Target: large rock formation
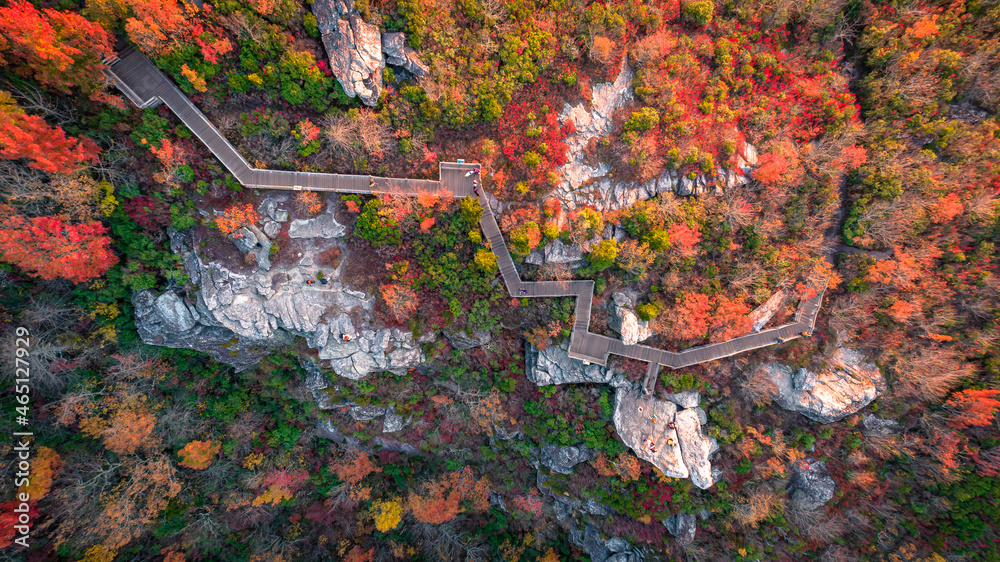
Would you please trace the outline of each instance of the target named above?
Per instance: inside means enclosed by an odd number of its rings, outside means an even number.
[[[425,64],[421,62],[415,51],[405,43],[405,35],[401,32],[387,32],[382,35],[382,49],[386,57],[386,62],[391,65],[402,67],[411,74],[418,78],[425,76],[429,69]]]
[[[287,336],[283,339],[275,338],[265,341],[238,338],[234,332],[224,327],[199,323],[201,317],[196,308],[171,291],[158,295],[152,289],[135,292],[132,299],[135,310],[135,322],[139,336],[145,343],[173,348],[190,349],[206,353],[219,362],[231,365],[240,371],[250,368],[272,352],[270,347],[291,344],[291,338]]]
[[[387,64],[401,67],[417,78],[423,77],[429,70],[412,48],[405,44],[405,36],[402,32],[379,33],[378,26],[365,22],[351,0],[316,0],[313,4],[313,13],[316,18],[325,48],[330,59],[331,70],[348,96],[360,98],[366,105],[375,106],[381,93],[383,85],[382,71]]]
[[[584,365],[581,360],[569,358],[568,353],[568,342],[561,345],[552,345],[541,351],[530,343],[526,344],[526,355],[525,359],[527,376],[530,381],[540,386],[555,384],[584,383],[610,383],[614,374],[613,370],[597,365]]]
[[[737,159],[735,171],[718,168],[712,177],[714,188],[710,185],[710,178],[704,175],[691,179],[674,170],[667,170],[660,176],[644,183],[615,181],[607,176],[611,169],[605,162],[587,163],[584,149],[592,139],[607,136],[613,129],[612,116],[615,110],[624,106],[635,97],[631,84],[635,74],[624,60],[620,72],[613,83],[599,83],[592,86],[592,101],[590,110],[581,102],[575,106],[565,105],[560,115],[561,123],[572,119],[577,130],[566,138],[569,157],[567,163],[556,170],[559,182],[552,195],[561,201],[568,210],[583,206],[591,206],[601,211],[616,210],[628,207],[638,201],[671,191],[682,196],[703,194],[713,190],[718,194],[723,189],[747,183],[746,172],[759,160],[754,146],[746,143]]]
[[[865,362],[863,353],[839,347],[834,354],[826,360],[826,368],[818,373],[802,368],[795,371],[783,364],[774,362],[763,365],[756,375],[772,382],[771,396],[781,407],[798,412],[813,420],[823,423],[836,421],[863,408],[885,390],[885,381],[876,365]]]
[[[669,533],[678,539],[679,544],[686,546],[693,543],[696,535],[697,525],[697,515],[682,512],[668,517],[663,523]]]
[[[645,395],[639,388],[623,384],[616,392],[613,419],[616,431],[626,445],[632,449],[638,457],[651,463],[667,476],[678,478],[691,478],[693,484],[705,490],[713,485],[714,479],[709,457],[717,448],[714,439],[705,436],[702,430],[697,407],[678,411],[675,402],[658,400],[650,395]],[[697,406],[697,392],[693,403]]]
[[[338,223],[335,218],[336,206],[330,206],[327,210],[327,212],[312,219],[298,219],[291,222],[288,229],[288,236],[291,238],[338,238],[343,237],[346,231],[346,227]]]
[[[804,510],[817,509],[833,498],[835,490],[835,482],[830,476],[825,463],[821,461],[813,462],[793,463],[792,472],[787,488],[792,507]]]
[[[690,473],[691,480],[694,485],[702,489],[707,489],[713,485],[714,479],[711,465],[708,456],[713,452],[714,442],[703,434],[698,414],[694,409],[686,409],[678,412],[675,419],[676,430],[682,458]]]
[[[195,349],[210,353],[219,361],[244,369],[256,363],[269,347],[287,345],[295,335],[302,336],[339,375],[355,379],[376,371],[390,371],[401,375],[422,362],[423,354],[409,331],[371,326],[374,298],[344,285],[340,280],[342,266],[332,270],[315,266],[312,254],[338,246],[337,233],[343,234],[342,228],[333,228],[332,212],[299,225],[298,235],[314,234],[316,238],[302,239],[306,255],[295,265],[240,273],[236,267],[208,261],[190,248],[198,247],[191,238],[192,234],[172,233],[171,249],[182,256],[191,283],[199,287],[192,304],[171,292],[157,295],[148,290],[135,294],[137,329],[144,342],[151,344]],[[262,206],[266,214],[279,215],[269,198]],[[323,271],[325,283],[307,284],[306,280],[315,280],[319,271]],[[327,204],[332,208],[337,204],[332,197]]]
[[[682,459],[681,450],[677,443],[677,432],[667,424],[674,423],[677,407],[671,402],[658,400],[649,395],[644,395],[639,389],[623,388],[616,391],[613,421],[617,433],[625,444],[631,448],[638,457],[651,463],[667,476],[677,478],[689,478],[689,471]],[[674,442],[669,446],[668,441]]]
[[[771,319],[784,303],[789,292],[783,287],[774,293],[760,306],[751,311],[748,316],[752,324],[751,331],[755,333],[760,331]]]
[[[577,464],[590,460],[594,455],[592,450],[583,445],[561,447],[556,445],[549,444],[541,447],[539,458],[540,463],[548,467],[551,471],[563,474],[571,474]]]
[[[358,96],[366,105],[375,106],[382,90],[382,70],[385,64],[382,54],[382,39],[377,26],[364,21],[351,0],[316,0],[313,4],[313,13],[316,18],[324,46],[330,59],[331,70],[348,95],[352,97]]]
[[[623,344],[631,345],[644,341],[655,334],[647,321],[640,320],[635,312],[633,300],[627,295],[620,292],[612,293],[612,299],[608,306],[609,315],[608,322],[608,327],[619,333]]]

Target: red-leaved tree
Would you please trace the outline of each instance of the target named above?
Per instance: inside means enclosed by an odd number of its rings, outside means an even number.
[[[996,412],[1000,407],[1000,390],[989,389],[979,390],[970,389],[956,393],[947,401],[946,406],[955,414],[949,424],[955,427],[983,427],[991,425],[994,421]]]
[[[0,157],[7,159],[25,158],[29,166],[46,172],[69,174],[78,170],[84,163],[95,162],[100,149],[95,143],[85,137],[78,138],[67,137],[61,128],[49,126],[41,117],[24,114],[23,110],[17,106],[7,92],[0,91]]]
[[[77,283],[98,277],[119,261],[111,249],[106,227],[95,221],[78,224],[66,224],[61,216],[27,218],[19,215],[11,215],[0,227],[0,256],[3,260],[16,265],[26,272],[44,279],[64,278]]]
[[[0,7],[0,48],[22,63],[14,71],[27,76],[32,76],[44,85],[66,92],[75,86],[88,91],[93,90],[101,82],[104,65],[100,57],[110,57],[114,54],[112,36],[98,24],[91,22],[75,13],[50,9],[38,10],[31,4],[23,0],[15,0],[7,7]]]

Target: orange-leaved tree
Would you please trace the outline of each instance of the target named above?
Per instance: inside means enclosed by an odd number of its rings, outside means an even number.
[[[28,166],[50,173],[70,174],[84,167],[87,163],[96,162],[100,148],[92,141],[84,137],[76,138],[67,136],[61,128],[49,126],[42,118],[26,114],[14,101],[8,92],[0,91],[0,157],[7,159],[26,158]]]
[[[276,505],[285,500],[293,498],[295,492],[301,488],[308,480],[308,472],[303,469],[293,471],[281,470],[272,471],[263,477],[262,484],[266,490],[252,501],[254,508],[265,504]]]
[[[211,465],[219,451],[221,447],[221,442],[217,441],[204,441],[194,440],[185,445],[178,453],[182,460],[178,465],[198,470],[204,469]]]
[[[467,502],[468,509],[474,511],[484,511],[489,508],[488,497],[488,482],[485,477],[476,480],[470,468],[467,466],[462,469],[443,476],[436,480],[426,483],[419,492],[411,491],[407,499],[407,508],[418,521],[430,524],[440,524],[454,519],[460,512],[464,511],[463,504]]]
[[[716,300],[714,312],[711,321],[712,332],[710,340],[714,342],[725,341],[740,336],[748,334],[752,325],[749,315],[750,309],[741,298],[729,298],[723,295],[719,295]]]
[[[98,277],[119,261],[110,248],[110,239],[106,236],[107,228],[95,221],[78,224],[66,224],[61,216],[28,218],[18,215],[11,215],[0,226],[0,258],[16,265],[29,274],[46,279],[64,278],[77,283]]]
[[[950,421],[950,425],[961,428],[968,427],[985,427],[994,423],[997,410],[1000,409],[1000,390],[990,389],[977,390],[969,389],[954,394],[945,404],[955,415]]]
[[[381,295],[386,307],[386,313],[393,317],[397,322],[404,322],[408,320],[417,309],[418,299],[414,290],[404,284],[398,283],[383,285],[380,290]]]
[[[114,53],[112,35],[103,29],[99,24],[91,22],[75,13],[49,9],[39,10],[24,0],[14,0],[8,7],[0,7],[0,52],[8,53],[22,65],[13,69],[20,74],[33,77],[42,84],[67,93],[75,86],[87,91],[94,91],[102,81],[103,57],[110,58]]]
[[[259,217],[252,204],[248,203],[242,205],[238,204],[232,206],[225,210],[223,216],[217,217],[215,221],[220,231],[227,235],[231,234],[237,237],[241,235],[237,232],[241,228],[255,225],[259,221]]]
[[[31,502],[36,502],[46,496],[51,489],[53,481],[58,474],[63,465],[61,458],[55,450],[48,447],[39,447],[33,458],[31,468],[31,477],[28,484],[19,488],[19,492],[28,494]]]
[[[381,472],[381,468],[375,466],[368,455],[364,452],[357,449],[350,449],[345,452],[343,456],[330,464],[330,469],[340,479],[351,484],[356,484],[370,474]]]

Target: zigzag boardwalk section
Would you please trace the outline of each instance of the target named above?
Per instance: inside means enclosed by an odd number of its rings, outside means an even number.
[[[196,106],[144,55],[126,45],[105,72],[123,94],[138,107],[145,108],[166,104],[191,131],[199,138],[241,184],[254,188],[323,191],[366,194],[377,193],[408,195],[429,193],[459,197],[473,196],[478,164],[440,163],[438,181],[259,169],[251,166]],[[512,297],[550,298],[555,297],[576,297],[575,316],[569,351],[569,357],[606,366],[608,357],[612,354],[649,362],[644,387],[652,391],[660,365],[676,369],[723,358],[747,351],[765,347],[810,334],[814,328],[826,286],[825,280],[818,284],[816,296],[800,304],[793,323],[717,343],[696,347],[676,353],[640,345],[625,345],[618,339],[589,332],[594,286],[593,280],[526,282],[521,279],[484,192],[478,192],[478,197],[483,208],[480,225],[496,258],[499,270],[507,290]]]

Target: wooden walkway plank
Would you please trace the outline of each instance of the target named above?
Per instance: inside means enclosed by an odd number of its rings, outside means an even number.
[[[261,169],[253,168],[195,105],[145,56],[130,47],[122,50],[118,59],[105,72],[130,101],[140,107],[149,107],[160,102],[165,103],[177,116],[209,149],[241,184],[255,188],[326,191],[365,194],[378,193],[415,196],[425,192],[457,197],[477,196],[483,209],[479,223],[496,259],[499,271],[509,294],[513,297],[573,297],[577,298],[569,352],[569,357],[606,366],[609,355],[613,354],[649,362],[643,388],[652,391],[660,365],[677,369],[788,341],[813,331],[826,288],[826,279],[816,283],[817,295],[799,305],[793,323],[739,337],[723,342],[694,347],[677,353],[640,345],[625,345],[619,339],[591,333],[589,329],[595,283],[591,280],[529,282],[522,281],[481,185],[477,190],[480,164],[443,162],[439,164],[439,181]]]

